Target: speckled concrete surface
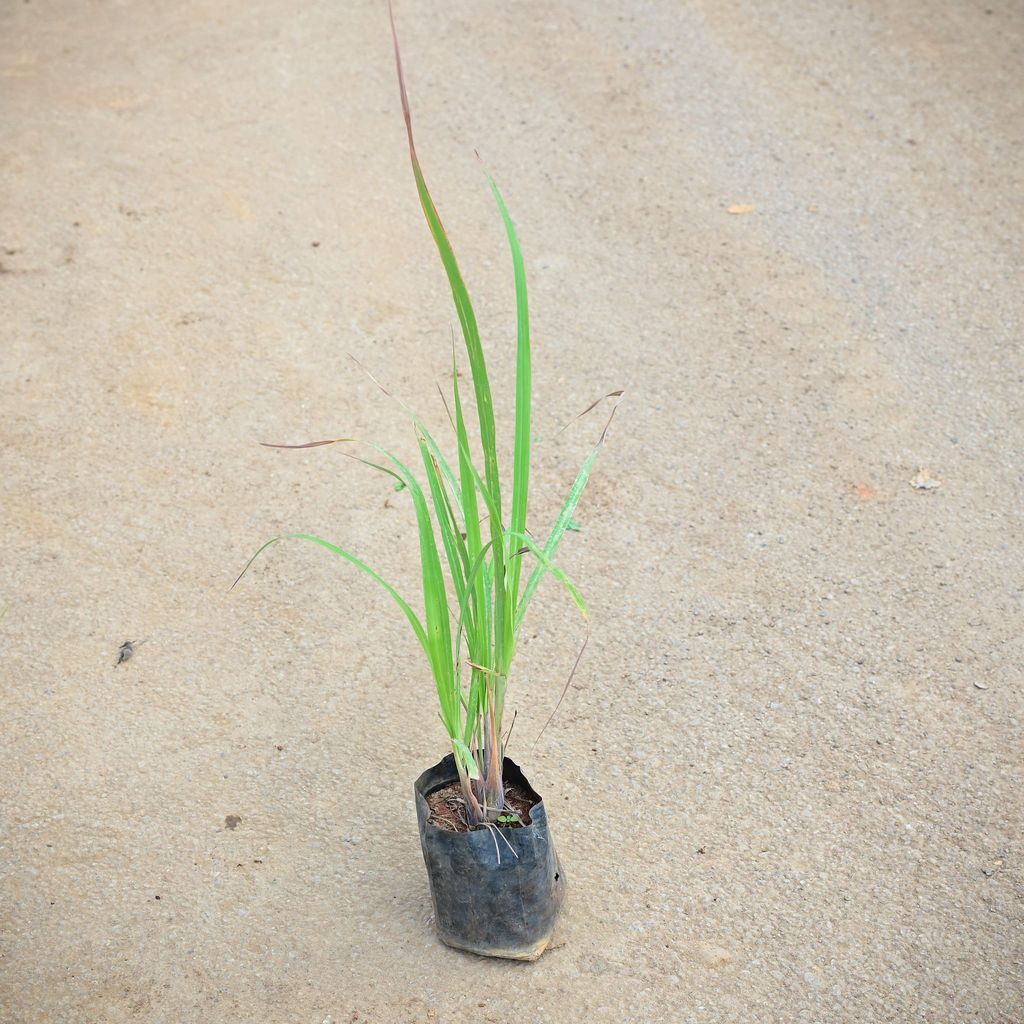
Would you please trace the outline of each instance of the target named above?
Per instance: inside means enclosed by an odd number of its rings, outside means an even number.
[[[347,357],[352,352],[441,427],[432,381],[445,375],[451,310],[410,183],[383,5],[373,2],[11,2],[0,10],[2,188],[2,670],[0,1020],[15,1022],[764,1022],[1024,1020],[1021,753],[1021,282],[1024,13],[1007,0],[744,4],[725,0],[498,5],[408,0],[398,9],[423,159],[462,258],[500,379],[512,371],[513,297],[503,238],[472,149],[493,166],[521,228],[533,288],[538,415],[537,528],[549,519],[600,423],[585,421],[555,440],[552,430],[613,386],[630,392],[563,557],[592,604],[595,637],[560,715],[535,746],[581,636],[578,620],[553,589],[531,617],[516,686],[518,755],[546,798],[573,890],[552,949],[534,966],[478,961],[434,941],[411,801],[412,779],[444,751],[429,680],[388,600],[320,551],[279,547],[230,595],[228,584],[260,541],[289,527],[347,542],[415,592],[411,515],[400,497],[331,451],[269,452],[255,442],[357,434],[410,450],[409,429]],[[145,638],[131,662],[114,667],[119,644]],[[942,486],[928,491],[909,484],[922,467]]]

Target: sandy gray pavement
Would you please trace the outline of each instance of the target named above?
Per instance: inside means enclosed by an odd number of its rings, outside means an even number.
[[[446,381],[451,307],[411,183],[381,2],[14,2],[0,8],[2,266],[0,678],[4,723],[0,752],[0,1021],[21,1022],[750,1022],[1020,1022],[1024,1017],[1022,786],[1022,297],[1024,10],[1008,0],[534,3],[402,2],[398,11],[422,157],[478,305],[495,379],[511,382],[515,310],[503,236],[472,149],[493,168],[520,227],[533,291],[538,432],[534,528],[542,533],[601,423],[590,417],[555,439],[554,429],[612,387],[629,391],[563,557],[591,602],[594,638],[558,718],[534,747],[581,638],[581,622],[554,588],[533,611],[513,686],[518,756],[547,800],[572,892],[552,950],[533,966],[484,961],[445,949],[434,939],[410,793],[413,778],[445,751],[431,684],[406,626],[370,583],[315,548],[279,546],[229,595],[229,583],[258,543],[284,529],[311,530],[353,547],[414,595],[417,557],[408,502],[333,450],[275,453],[255,443],[356,434],[412,452],[409,427],[347,357],[351,352],[443,429],[433,381]],[[496,412],[510,434],[511,388],[499,387]],[[131,661],[114,667],[120,643],[145,638]],[[909,483],[922,468],[942,486],[920,491]]]

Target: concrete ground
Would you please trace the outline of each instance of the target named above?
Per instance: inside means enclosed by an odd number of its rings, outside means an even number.
[[[273,452],[256,444],[355,434],[413,452],[410,427],[349,359],[351,353],[444,431],[434,380],[448,383],[450,300],[418,209],[405,149],[385,11],[381,1],[9,2],[0,11],[2,134],[2,660],[0,1021],[15,1022],[795,1022],[1018,1022],[1024,1018],[1021,598],[1024,10],[1008,0],[738,3],[734,0],[490,4],[402,0],[398,11],[421,154],[478,304],[506,437],[510,435],[514,316],[509,260],[473,147],[494,170],[521,230],[533,293],[538,433],[534,530],[541,535],[602,423],[594,414],[556,438],[555,429],[613,387],[628,392],[562,558],[591,603],[594,637],[561,712],[536,744],[583,634],[580,619],[552,587],[529,618],[511,700],[519,712],[513,749],[546,799],[572,891],[552,949],[534,966],[485,961],[445,949],[434,939],[410,793],[413,778],[445,751],[430,681],[406,625],[369,581],[313,546],[279,545],[230,594],[227,588],[256,546],[284,529],[314,531],[354,548],[415,597],[416,551],[408,499],[335,451]],[[126,639],[147,641],[118,668],[114,655]]]

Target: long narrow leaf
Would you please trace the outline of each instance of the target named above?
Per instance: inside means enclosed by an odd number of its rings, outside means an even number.
[[[585,461],[571,488],[567,499],[556,521],[543,550],[548,559],[553,559],[578,505],[590,476],[594,464],[604,444],[617,407],[617,403],[612,411],[597,443]],[[527,583],[517,610],[517,624],[521,622],[531,599],[547,570],[545,563],[540,563],[534,570]]]
[[[466,576],[469,567],[467,563],[468,557],[445,491],[440,471],[427,444],[423,438],[419,438],[421,455],[434,507],[435,515],[441,535],[456,596],[460,598],[467,591]],[[470,606],[470,632],[472,635],[472,606]]]
[[[505,582],[506,577],[505,538],[500,519],[500,511],[486,483],[480,476],[469,455],[465,439],[466,434],[456,378],[454,390],[461,466],[472,482],[487,506],[491,538],[492,559],[489,567],[485,564],[483,569],[485,581],[485,600],[493,594],[493,607],[488,610],[493,627],[494,664],[501,668],[503,677],[507,669],[508,659],[506,652],[509,648],[510,623],[506,621],[506,608],[512,608],[508,603]],[[500,721],[504,691],[503,681],[497,688],[497,716]],[[464,483],[463,487],[464,499],[467,492],[472,493],[473,487]]]
[[[473,735],[476,730],[484,694],[486,690],[486,675],[490,670],[478,662],[473,668],[470,691],[466,706],[467,713],[464,738],[467,743],[471,743]],[[467,594],[477,586],[485,570],[487,553],[493,542],[489,540],[480,551],[467,576]],[[463,607],[456,629],[456,664],[461,664],[461,641],[465,607]],[[477,633],[481,651],[490,654],[487,633]]]
[[[509,526],[512,531],[522,533],[526,530],[530,468],[531,430],[532,363],[527,288],[524,261],[516,229],[497,185],[490,173],[485,172],[504,224],[512,257],[515,283],[517,318],[516,394],[512,500]],[[512,609],[509,621],[514,617],[519,594],[521,562],[517,560],[511,564],[508,591]]]
[[[508,535],[524,544],[535,556],[546,571],[550,573],[563,584],[572,597],[585,619],[589,618],[587,606],[581,594],[565,572],[549,558],[529,536],[515,531],[508,531]],[[521,618],[518,618],[516,624],[517,629],[521,622]]]
[[[455,411],[455,423],[461,484],[463,510],[467,536],[467,550],[472,563],[479,561],[483,564],[482,555],[486,550],[481,535],[477,498],[476,471],[472,463],[460,392],[457,366],[453,348],[453,396]],[[473,576],[471,584],[473,590],[478,632],[483,639],[475,655],[476,660],[483,661],[490,657],[491,617],[490,591],[486,588],[486,576],[482,573],[466,575]],[[457,631],[456,645],[460,635]]]
[[[456,636],[456,662],[461,656],[461,636],[464,632],[463,628],[468,617],[469,596],[480,579],[486,564],[487,554],[492,545],[493,541],[488,541],[481,550],[467,574],[465,591],[460,606],[460,615],[457,621]],[[486,653],[486,644],[481,645]],[[482,640],[486,641],[486,636],[481,636]],[[474,657],[471,650],[471,657]]]
[[[485,477],[497,507],[501,508],[500,480],[497,459],[496,434],[491,391],[475,313],[451,244],[427,186],[417,154],[413,135],[411,113],[393,13],[389,2],[389,9],[400,94],[407,134],[411,163],[422,208],[449,282],[471,366],[484,456]]]
[[[475,780],[480,778],[480,771],[472,752],[468,745],[459,738],[452,738],[453,751],[463,766],[470,778]]]
[[[412,496],[419,534],[428,655],[433,669],[445,722],[452,736],[458,730],[460,703],[456,692],[451,641],[451,623],[447,598],[447,591],[438,553],[430,513],[422,490],[414,475],[401,461],[379,446],[371,445],[389,459],[398,469]]]
[[[365,563],[353,554],[317,536],[298,533],[293,533],[274,538],[262,545],[250,559],[232,585],[232,590],[242,578],[256,559],[272,545],[286,539],[296,539],[307,540],[319,545],[350,562],[382,586],[389,594],[405,615],[422,647],[429,658],[427,635],[421,622],[408,603],[395,588]]]
[[[370,442],[361,442],[354,438],[339,438],[299,444],[288,444],[260,442],[263,447],[292,450],[301,449],[306,449],[341,443],[348,443],[363,444],[383,452],[378,446]],[[349,452],[342,452],[347,457],[391,476],[402,487],[406,486],[404,479],[397,473],[386,467]]]
[[[352,360],[384,395],[396,403],[410,419],[417,430],[423,437],[435,458],[450,488],[455,496],[457,505],[461,508],[461,490],[455,475],[444,454],[423,421],[402,399],[391,391],[366,367],[357,359],[350,354]]]

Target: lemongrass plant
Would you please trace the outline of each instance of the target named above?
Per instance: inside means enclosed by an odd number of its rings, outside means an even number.
[[[287,538],[308,540],[345,559],[381,585],[400,608],[427,657],[465,800],[467,823],[470,827],[506,819],[503,767],[507,734],[502,731],[507,684],[524,615],[542,579],[549,573],[562,583],[586,618],[587,606],[575,585],[553,561],[607,435],[607,426],[579,472],[543,548],[534,541],[527,526],[532,438],[532,362],[526,278],[523,257],[516,229],[493,177],[486,175],[506,231],[514,271],[517,317],[515,417],[511,496],[506,518],[491,388],[475,313],[456,258],[421,169],[414,143],[409,101],[392,17],[396,66],[413,173],[421,205],[450,286],[470,367],[479,431],[482,473],[474,457],[453,352],[452,405],[448,410],[457,446],[456,459],[448,460],[422,420],[411,414],[427,491],[410,468],[379,445],[368,445],[383,461],[350,456],[389,475],[411,496],[419,534],[424,609],[421,617],[393,585],[349,551],[311,534],[292,534],[270,540],[257,551],[243,571],[272,544]],[[272,445],[268,447],[303,448],[353,441],[342,438],[297,445]],[[524,580],[523,558],[530,553],[537,562]]]

